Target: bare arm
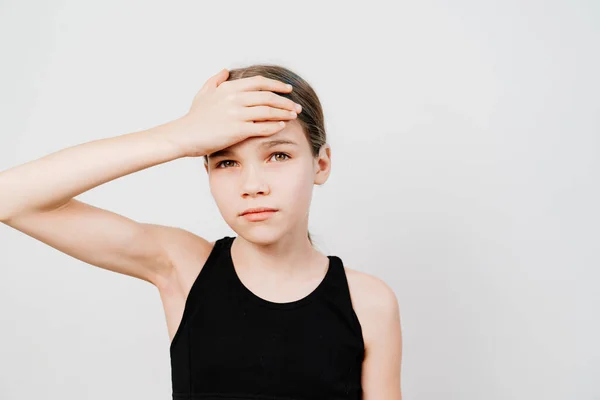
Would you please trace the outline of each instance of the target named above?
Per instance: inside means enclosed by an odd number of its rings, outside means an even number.
[[[0,173],[0,221],[65,253],[90,264],[143,279],[158,286],[168,274],[171,263],[168,252],[178,236],[189,234],[180,229],[139,223],[123,216],[84,203],[72,198],[104,183],[146,168],[176,159],[184,156],[178,146],[170,138],[181,122],[176,120],[150,129],[94,141],[67,148],[7,170]]]
[[[146,130],[98,140],[67,148],[4,171],[0,173],[0,221],[5,222],[27,213],[51,210],[63,205],[76,196],[104,183],[146,168],[176,159],[183,156],[177,146],[169,140],[169,132],[176,128],[177,120]]]
[[[397,298],[393,290],[382,279],[370,275],[365,281],[365,292],[369,294],[364,313],[366,340],[366,349],[362,376],[363,400],[402,400],[401,385],[402,343],[402,332],[399,306]]]
[[[140,223],[112,212],[77,201],[74,197],[104,183],[146,168],[182,157],[205,155],[243,140],[248,137],[271,135],[283,129],[279,121],[293,119],[289,111],[297,109],[294,102],[270,91],[288,92],[293,89],[282,82],[259,76],[240,79],[235,82],[225,82],[228,76],[227,70],[223,70],[208,80],[196,95],[189,112],[180,118],[150,129],[86,143],[64,149],[0,173],[0,221],[63,252],[90,264],[145,280],[159,287],[165,285],[169,280],[178,258],[187,250],[204,252],[211,246],[205,239],[179,228]]]

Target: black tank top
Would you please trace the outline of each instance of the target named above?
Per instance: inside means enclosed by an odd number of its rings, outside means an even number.
[[[250,399],[257,400],[362,399],[361,377],[364,346],[361,326],[353,309],[342,260],[336,256],[329,256],[329,266],[324,278],[314,291],[302,299],[284,303],[272,302],[257,296],[243,285],[234,268],[230,250],[234,237],[225,236],[217,241],[191,288],[186,301],[182,319],[170,347],[173,399],[201,399],[205,400]]]

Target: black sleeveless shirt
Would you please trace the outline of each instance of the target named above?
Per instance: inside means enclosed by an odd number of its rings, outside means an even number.
[[[352,306],[348,285],[342,261],[339,257],[330,255],[327,273],[317,288],[303,299],[285,303],[271,302],[256,295],[243,285],[234,268],[230,250],[234,237],[225,236],[217,241],[189,292],[181,321],[170,347],[173,399],[236,400],[247,399],[259,400],[362,399],[361,375],[364,356],[364,344],[361,326]]]

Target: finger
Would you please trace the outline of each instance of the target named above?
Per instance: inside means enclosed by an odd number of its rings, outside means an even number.
[[[287,124],[283,121],[278,121],[270,122],[272,121],[260,122],[254,122],[244,122],[241,130],[250,136],[263,135],[268,135],[273,134],[280,131],[285,128]]]
[[[272,107],[294,111],[298,113],[301,111],[301,106],[292,100],[269,91],[252,91],[250,92],[243,92],[238,95],[239,103],[244,106],[248,106],[267,105]]]
[[[235,90],[242,91],[258,91],[263,90],[277,92],[283,92],[288,93],[292,91],[292,86],[288,84],[281,81],[265,77],[260,75],[256,75],[251,77],[243,78],[231,81],[231,85]]]
[[[240,112],[241,119],[244,121],[251,121],[274,120],[288,120],[296,118],[297,114],[293,111],[267,106],[255,106],[251,107],[243,107]]]

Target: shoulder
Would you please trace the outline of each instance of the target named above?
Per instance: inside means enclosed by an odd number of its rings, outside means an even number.
[[[380,307],[393,308],[397,305],[397,298],[393,289],[382,279],[374,275],[346,267],[344,267],[346,274],[353,302],[356,300],[355,306],[367,309],[379,309]]]
[[[346,267],[345,269],[351,296],[353,307],[361,325],[366,346],[375,341],[382,334],[381,330],[384,329],[399,320],[399,306],[396,294],[389,284],[377,276]]]

